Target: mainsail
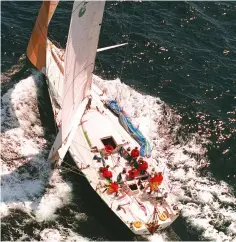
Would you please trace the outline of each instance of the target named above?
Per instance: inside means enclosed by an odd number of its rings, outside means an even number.
[[[81,103],[89,94],[92,82],[92,74],[94,67],[96,54],[103,14],[105,2],[103,1],[92,1],[88,2],[82,1],[75,1],[73,7],[69,32],[66,49],[64,77],[65,77],[64,83],[61,118],[61,127],[55,142],[49,155],[49,159],[56,159],[55,158],[63,159],[67,150],[64,149],[66,143],[68,144],[69,138],[71,134],[72,128],[78,125],[83,114],[84,113],[79,112],[82,115],[78,115],[78,111],[81,107]]]
[[[32,33],[27,49],[27,55],[29,59],[32,63],[39,71],[43,71],[44,73],[44,69],[46,66],[46,50],[47,42],[48,26],[58,4],[58,0],[54,0],[56,1],[43,1],[33,30]]]

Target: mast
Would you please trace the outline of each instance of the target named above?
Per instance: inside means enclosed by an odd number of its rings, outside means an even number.
[[[40,71],[41,71],[45,73],[46,63],[46,50],[47,44],[48,26],[53,15],[55,11],[59,1],[55,0],[56,1],[43,1],[33,30],[28,45],[26,53],[27,53],[27,56],[34,66]]]
[[[54,160],[62,160],[67,151],[69,144],[72,140],[71,136],[77,128],[86,106],[87,99],[91,88],[92,80],[92,73],[94,69],[96,55],[100,31],[104,9],[105,3],[104,1],[75,1],[73,7],[66,49],[65,59],[64,82],[61,117],[61,126],[59,132],[49,155],[49,159]]]

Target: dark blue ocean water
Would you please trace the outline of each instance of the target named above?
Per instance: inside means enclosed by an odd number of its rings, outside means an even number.
[[[207,157],[210,163],[208,170],[216,180],[225,181],[236,190],[236,31],[236,2],[107,2],[104,15],[104,21],[102,26],[99,47],[107,46],[129,41],[128,47],[120,48],[116,50],[99,53],[96,63],[95,74],[105,79],[112,79],[119,77],[122,81],[143,93],[159,97],[174,110],[182,116],[181,127],[178,132],[177,143],[179,138],[187,141],[190,134],[197,133],[210,142],[202,145],[207,148]],[[1,2],[1,70],[4,75],[11,78],[11,82],[2,82],[2,89],[3,93],[20,80],[30,75],[33,68],[24,56],[28,42],[41,2],[7,2]],[[81,198],[81,194],[85,193],[82,187],[75,191],[75,196],[79,201],[85,213],[92,216],[91,220],[77,227],[67,214],[71,210],[76,209],[76,204],[63,208],[58,213],[62,216],[55,222],[38,224],[34,222],[26,222],[29,218],[19,210],[4,220],[5,230],[9,225],[8,231],[3,233],[5,241],[10,238],[9,232],[14,239],[19,239],[21,231],[28,231],[29,238],[39,239],[33,232],[42,227],[69,226],[79,230],[82,235],[92,239],[129,240],[133,237],[126,234],[125,229],[121,229],[123,236],[106,231],[106,218],[98,222],[105,223],[98,227],[96,222],[100,214],[93,214],[97,210],[91,209],[92,205],[88,198]],[[51,22],[49,33],[50,38],[65,47],[72,6],[72,2],[61,2]],[[176,226],[175,231],[184,240],[200,239],[195,229],[191,232],[185,230],[186,222],[181,220]],[[91,226],[95,232],[91,235],[91,230],[87,231],[86,226]],[[18,224],[22,217],[25,222],[23,226]]]

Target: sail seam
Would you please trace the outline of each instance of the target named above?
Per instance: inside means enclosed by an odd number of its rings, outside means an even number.
[[[74,81],[79,75],[80,74],[86,69],[90,66],[94,64],[94,62],[89,64],[82,70],[74,77],[73,81],[71,81],[70,85],[69,85],[65,94],[64,95],[62,102],[64,102],[64,100],[70,88]]]

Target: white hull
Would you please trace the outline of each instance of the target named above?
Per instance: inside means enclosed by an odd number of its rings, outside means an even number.
[[[95,153],[91,152],[90,144],[100,149],[102,148],[101,138],[112,136],[118,144],[129,143],[125,147],[132,147],[139,146],[137,142],[128,134],[120,124],[117,117],[103,105],[100,94],[103,92],[98,87],[92,84],[92,108],[87,111],[83,117],[82,121],[77,130],[69,149],[70,154],[77,166],[83,173],[92,187],[107,205],[127,226],[133,233],[140,235],[147,235],[166,228],[172,224],[179,214],[179,210],[173,210],[174,203],[169,192],[164,205],[157,205],[157,214],[164,212],[168,215],[166,219],[161,220],[158,216],[155,218],[156,228],[151,231],[147,228],[147,224],[152,222],[154,214],[154,204],[156,204],[156,198],[142,191],[138,188],[135,192],[130,190],[128,196],[122,189],[117,196],[109,194],[105,191],[106,181],[99,173],[99,167],[102,167],[102,163],[94,159]],[[53,58],[51,50],[48,46],[47,55],[47,68],[46,73],[52,105],[55,115],[56,125],[60,125],[60,109],[55,102],[55,98],[60,106],[63,87],[63,76],[55,60],[55,54],[59,50],[53,45],[55,52]],[[111,156],[106,160],[106,164],[110,166],[113,176],[116,180],[117,175],[122,171],[123,167],[127,167],[127,161],[116,153]],[[150,159],[148,161],[150,171],[153,167],[157,172],[159,170],[154,160]],[[164,179],[162,185],[160,186],[164,193],[170,191]],[[137,181],[125,181],[127,186]],[[123,205],[123,209],[117,210],[118,205]],[[137,221],[141,222],[141,227],[137,226]],[[58,59],[62,68],[64,63]],[[144,205],[144,210],[140,207],[140,203]],[[99,111],[95,108],[98,107]]]

